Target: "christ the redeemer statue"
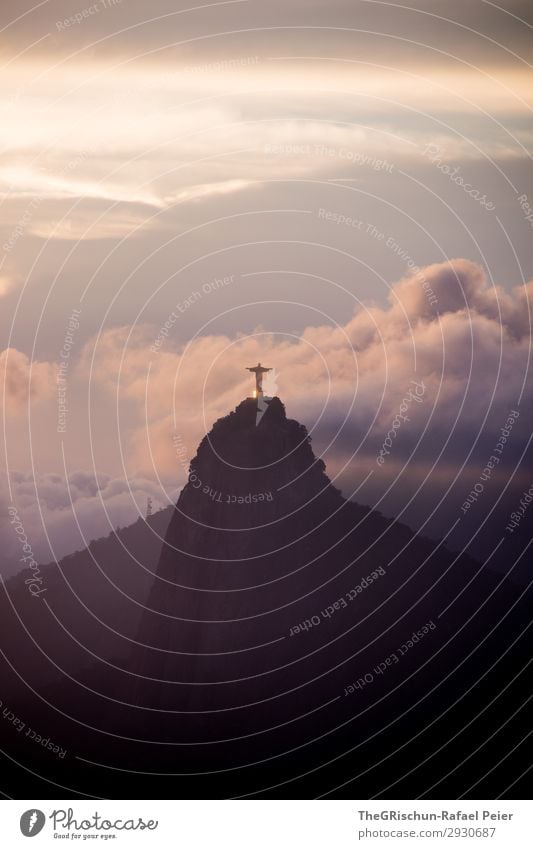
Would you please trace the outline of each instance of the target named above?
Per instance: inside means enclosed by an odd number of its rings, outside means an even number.
[[[256,380],[256,384],[255,397],[260,398],[263,394],[262,382],[264,373],[268,372],[273,369],[262,367],[260,361],[257,366],[253,367],[247,367],[247,369],[255,374]]]

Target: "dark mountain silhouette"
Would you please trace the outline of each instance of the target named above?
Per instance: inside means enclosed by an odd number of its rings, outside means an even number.
[[[29,597],[22,575],[9,581],[2,601],[4,705],[69,751],[63,759],[54,758],[3,721],[4,755],[23,764],[10,767],[16,796],[18,779],[36,794],[58,796],[49,778],[79,793],[110,797],[222,797],[255,794],[267,796],[412,797],[425,793],[432,798],[489,797],[502,793],[513,780],[511,797],[518,797],[529,754],[520,743],[526,731],[529,678],[527,674],[530,597],[517,585],[464,556],[460,557],[377,512],[344,499],[328,479],[323,462],[315,457],[305,427],[287,418],[281,400],[273,398],[262,416],[251,398],[217,423],[202,441],[175,509],[165,510],[43,571],[49,589],[40,601]]]
[[[106,537],[91,542],[87,548],[64,557],[58,564],[47,564],[39,567],[45,592],[38,598],[33,598],[27,584],[33,577],[29,568],[5,582],[6,592],[1,594],[3,647],[10,658],[10,650],[24,650],[25,661],[32,664],[26,667],[27,678],[35,688],[49,684],[51,680],[61,680],[61,672],[46,657],[50,657],[67,673],[74,674],[79,668],[91,663],[91,658],[75,641],[103,658],[128,660],[132,644],[114,632],[134,640],[139,627],[144,601],[149,592],[158,563],[161,547],[171,516],[172,507],[157,512],[148,519],[139,518],[133,525],[113,532]],[[13,645],[10,628],[16,624],[22,631],[20,642]],[[41,651],[30,651],[34,639]]]

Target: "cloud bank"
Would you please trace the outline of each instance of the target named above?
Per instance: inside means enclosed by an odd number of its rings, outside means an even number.
[[[172,502],[187,476],[187,466],[206,430],[252,391],[247,366],[259,361],[277,368],[278,394],[286,404],[288,415],[305,423],[312,435],[316,452],[323,452],[329,473],[349,496],[371,469],[373,477],[372,497],[395,485],[403,495],[435,465],[429,483],[429,504],[466,463],[466,476],[474,481],[511,409],[522,415],[494,475],[495,487],[505,482],[529,435],[525,414],[533,399],[529,370],[533,282],[507,290],[489,283],[482,267],[463,258],[418,269],[391,286],[388,307],[360,304],[346,324],[308,326],[295,340],[258,328],[252,335],[202,335],[177,348],[170,333],[158,354],[151,350],[159,328],[144,326],[108,329],[81,350],[72,372],[79,392],[91,390],[92,406],[74,414],[71,426],[76,459],[91,468],[91,472],[50,473],[45,450],[35,463],[43,472],[11,475],[15,503],[21,509],[39,548],[44,533],[37,503],[38,496],[44,520],[61,552],[80,545],[73,511],[90,539],[136,518],[150,494],[157,506]],[[55,402],[47,394],[54,363],[37,363],[31,368],[21,352],[9,352],[7,415],[20,416],[22,402],[32,398],[40,409]],[[384,464],[375,462],[410,386],[423,386],[421,403],[411,403]],[[76,415],[88,416],[93,424],[93,441],[76,430]],[[111,470],[101,451],[111,442],[115,446],[115,467]],[[104,421],[106,438],[94,436]]]

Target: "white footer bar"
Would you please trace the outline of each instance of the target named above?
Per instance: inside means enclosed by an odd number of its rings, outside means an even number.
[[[533,806],[525,801],[388,801],[384,802],[323,800],[313,801],[250,800],[230,801],[144,800],[18,801],[9,800],[0,803],[1,846],[11,847],[32,845],[36,847],[70,845],[132,847],[231,849],[322,849],[339,846],[366,849],[388,849],[394,847],[423,847],[439,845],[450,847],[484,847],[488,849],[529,849],[533,844]],[[35,844],[28,844],[29,838],[35,838]]]

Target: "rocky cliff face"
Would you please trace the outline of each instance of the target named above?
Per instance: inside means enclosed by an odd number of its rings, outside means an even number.
[[[172,680],[178,669],[192,680],[212,680],[262,669],[273,657],[258,647],[278,644],[289,638],[290,628],[303,618],[314,615],[321,603],[320,588],[335,583],[337,574],[349,567],[348,552],[341,539],[367,511],[347,503],[327,479],[323,462],[314,456],[305,427],[287,418],[282,402],[275,397],[259,420],[256,401],[244,400],[233,413],[219,420],[202,441],[191,464],[189,482],[183,490],[170,523],[140,634],[140,642],[165,649],[177,647],[192,654],[187,660],[170,655],[144,653],[143,664]]]
[[[318,563],[329,543],[332,528],[327,528],[343,510],[346,502],[326,477],[323,462],[314,457],[306,429],[295,421],[287,419],[283,405],[275,397],[260,422],[256,425],[256,402],[246,400],[231,414],[217,422],[210,433],[203,439],[191,464],[189,481],[180,496],[167,533],[150,602],[157,611],[208,621],[229,622],[241,613],[267,614],[269,599],[295,602],[294,592],[317,583],[310,574],[310,565]],[[307,570],[307,574],[291,581],[293,574]],[[268,589],[284,581],[284,588]]]

